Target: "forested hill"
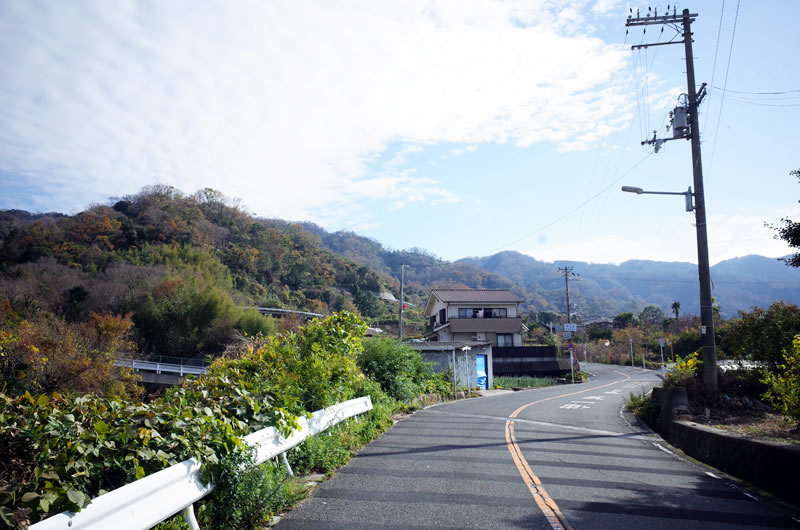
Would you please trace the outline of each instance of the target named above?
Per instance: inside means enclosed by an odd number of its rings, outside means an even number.
[[[331,233],[312,223],[303,223],[306,230],[320,237],[321,243],[324,247],[355,262],[385,273],[396,279],[400,278],[402,265],[405,265],[406,299],[418,306],[424,304],[432,288],[440,287],[491,288],[509,289],[526,301],[522,305],[524,310],[555,310],[554,302],[559,296],[558,292],[548,292],[534,285],[526,285],[507,276],[466,261],[448,262],[423,249],[393,250],[385,248],[377,241],[346,231]]]
[[[35,214],[12,210],[0,211],[0,325],[15,332],[20,321],[27,321],[33,344],[46,335],[53,340],[71,332],[79,336],[106,317],[118,318],[119,335],[131,340],[127,347],[143,352],[182,356],[221,352],[239,333],[273,332],[277,324],[245,306],[269,306],[323,313],[343,309],[380,316],[383,308],[376,295],[397,282],[383,272],[376,272],[321,247],[317,237],[296,224],[255,218],[219,193],[207,189],[188,196],[169,186],[153,186],[105,205],[97,205],[75,215]]]

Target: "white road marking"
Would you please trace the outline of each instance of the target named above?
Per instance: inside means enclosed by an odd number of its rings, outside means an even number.
[[[741,490],[742,493],[746,496],[752,499],[757,502],[759,501],[759,499],[753,495],[745,491]]]
[[[653,445],[654,445],[661,450],[671,455],[674,455],[674,453],[657,443],[653,443]]]
[[[720,477],[710,472],[706,472],[706,474],[713,478],[718,479],[720,479]]]

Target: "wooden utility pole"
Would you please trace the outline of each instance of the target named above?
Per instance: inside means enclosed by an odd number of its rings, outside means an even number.
[[[563,273],[565,281],[565,292],[567,311],[567,317],[568,323],[571,323],[571,314],[569,298],[569,275],[576,276],[578,275],[572,272],[574,268],[566,266],[562,268],[559,267],[558,270]]]
[[[700,293],[701,329],[703,341],[703,380],[707,392],[714,394],[718,391],[717,379],[715,337],[713,317],[707,229],[701,156],[698,108],[700,102],[705,95],[705,84],[702,88],[699,95],[696,86],[693,58],[691,25],[698,15],[690,13],[688,9],[684,9],[681,15],[677,15],[675,10],[662,16],[648,16],[644,18],[629,16],[625,27],[644,26],[657,24],[670,26],[682,33],[685,52],[687,83],[687,95],[689,127],[685,137],[691,141],[692,161],[695,203],[694,207],[696,224],[698,260],[698,270]],[[632,49],[646,48],[652,46],[672,44],[680,44],[680,40],[648,44],[634,45]]]
[[[404,300],[404,272],[405,264],[401,263],[401,283],[399,307],[399,321],[398,337],[401,341],[403,337],[403,322]]]

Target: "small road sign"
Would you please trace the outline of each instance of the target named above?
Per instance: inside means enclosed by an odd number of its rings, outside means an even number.
[[[576,332],[577,330],[577,324],[571,323],[567,323],[563,325],[564,327],[564,331],[567,332]]]
[[[570,331],[564,331],[563,335],[564,339],[571,339],[573,335],[574,334]]]

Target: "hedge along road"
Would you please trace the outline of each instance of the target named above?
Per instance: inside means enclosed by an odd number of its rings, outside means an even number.
[[[643,369],[592,364],[589,369],[596,375],[587,384],[558,386],[449,403],[422,410],[400,422],[365,448],[332,478],[314,491],[313,495],[280,521],[279,528],[409,528],[430,527],[453,528],[777,528],[800,527],[800,516],[746,491],[671,453],[658,436],[631,427],[619,413],[627,395],[648,390],[660,381],[654,372]]]

